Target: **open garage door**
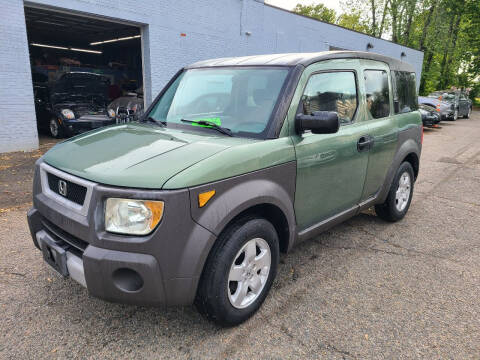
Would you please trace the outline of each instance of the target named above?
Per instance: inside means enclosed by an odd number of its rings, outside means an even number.
[[[136,120],[143,111],[142,56],[140,28],[119,23],[44,9],[25,7],[25,13],[35,100],[35,107],[39,131],[55,137],[69,136],[96,128],[116,123]]]

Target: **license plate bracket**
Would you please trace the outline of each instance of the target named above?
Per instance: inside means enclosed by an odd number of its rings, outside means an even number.
[[[60,274],[65,277],[69,276],[67,265],[67,259],[66,252],[65,248],[56,242],[49,236],[44,232],[43,236],[39,236],[39,244],[41,248],[44,260],[55,270]]]

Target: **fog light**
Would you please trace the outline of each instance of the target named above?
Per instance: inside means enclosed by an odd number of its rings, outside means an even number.
[[[125,268],[121,268],[114,271],[113,276],[113,281],[116,287],[121,290],[127,292],[136,292],[142,289],[144,283],[142,277],[135,271],[131,269]]]

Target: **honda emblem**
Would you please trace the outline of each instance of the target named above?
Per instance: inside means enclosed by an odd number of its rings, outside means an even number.
[[[63,180],[59,180],[58,183],[58,190],[59,194],[66,197],[67,195],[67,183]]]

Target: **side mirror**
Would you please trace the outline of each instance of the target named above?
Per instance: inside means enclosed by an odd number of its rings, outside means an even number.
[[[317,134],[327,134],[336,133],[339,129],[340,124],[337,112],[327,111],[316,111],[310,115],[298,114],[295,119],[295,125],[297,133],[301,134],[307,130],[311,130],[312,133]]]

